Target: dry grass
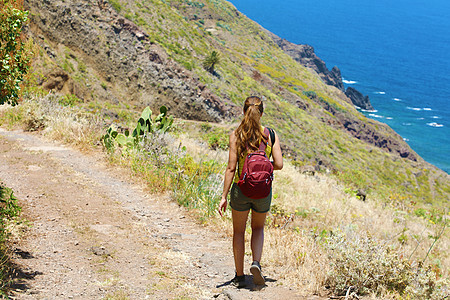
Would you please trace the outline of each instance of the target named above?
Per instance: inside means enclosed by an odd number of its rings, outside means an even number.
[[[85,150],[89,149],[98,142],[103,134],[103,129],[104,125],[99,116],[89,114],[79,109],[59,104],[59,96],[49,94],[38,102],[32,102],[33,115],[29,113],[30,117],[37,116],[45,116],[44,121],[45,126],[44,133],[51,138],[79,148]]]
[[[264,252],[264,258],[268,266],[267,271],[275,274],[288,285],[294,285],[315,293],[334,275],[329,268],[337,260],[336,251],[329,251],[330,247],[340,243],[331,237],[341,236],[346,242],[352,238],[362,247],[358,250],[354,245],[346,250],[350,258],[357,257],[358,251],[368,250],[370,246],[363,243],[367,239],[373,240],[381,252],[391,248],[395,253],[394,261],[406,260],[413,269],[424,262],[430,266],[436,279],[448,278],[449,255],[446,251],[449,247],[448,234],[442,234],[434,245],[432,236],[436,237],[445,224],[433,224],[428,221],[388,207],[383,207],[375,198],[364,202],[345,192],[344,188],[331,178],[323,175],[310,176],[302,175],[288,163],[283,170],[277,173],[274,183],[274,194],[273,209],[268,218],[268,227]],[[368,261],[359,260],[369,268],[369,264],[382,265],[381,259],[369,261],[368,253],[364,254]],[[351,261],[346,260],[346,268],[352,269]],[[432,245],[431,256],[426,254]],[[340,234],[343,230],[346,234]]]
[[[37,97],[31,96],[27,98],[18,106],[5,108],[2,112],[2,120],[10,128],[20,127],[27,131],[41,131],[50,138],[78,148],[82,150],[88,150],[93,148],[93,146],[99,144],[100,137],[103,135],[104,123],[98,115],[88,113],[83,109],[78,107],[66,106],[62,104],[63,96],[50,93],[43,97]]]
[[[290,227],[297,225],[303,230],[307,228],[316,228],[329,231],[335,228],[350,226],[357,231],[365,232],[370,235],[388,243],[401,245],[404,250],[414,252],[413,258],[424,258],[433,241],[426,241],[429,235],[436,235],[443,224],[434,224],[429,221],[410,215],[403,211],[383,206],[379,200],[370,198],[364,202],[345,192],[345,188],[329,177],[322,175],[310,176],[302,175],[293,167],[288,164],[276,177],[274,185],[274,193],[279,195],[273,203],[282,207],[288,212],[298,211]],[[435,251],[449,249],[448,235],[442,237],[436,247]],[[442,265],[450,266],[450,261],[448,255],[443,258]],[[416,240],[422,240],[418,248],[414,251],[417,245]],[[403,233],[406,237],[400,238]]]

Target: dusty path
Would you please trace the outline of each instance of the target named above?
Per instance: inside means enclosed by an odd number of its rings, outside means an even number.
[[[312,299],[316,297],[301,297],[293,291],[278,284],[276,280],[268,281],[268,286],[257,292],[252,288],[238,290],[228,284],[234,273],[230,239],[195,223],[182,208],[164,197],[147,195],[141,186],[124,181],[119,171],[107,167],[101,154],[87,155],[46,140],[39,136],[19,131],[7,131],[0,128],[0,178],[7,186],[12,188],[21,202],[25,214],[32,224],[25,239],[18,244],[15,253],[18,277],[14,286],[13,299],[126,299],[165,299],[182,298],[205,299]]]

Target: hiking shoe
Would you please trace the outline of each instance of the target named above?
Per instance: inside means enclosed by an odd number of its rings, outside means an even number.
[[[245,281],[245,275],[239,276],[235,275],[235,276],[231,281],[234,286],[238,288],[242,288],[246,286]]]
[[[253,281],[255,285],[265,285],[265,280],[263,276],[262,275],[260,263],[257,261],[253,261],[252,266],[251,264],[250,272],[252,273],[253,277]]]

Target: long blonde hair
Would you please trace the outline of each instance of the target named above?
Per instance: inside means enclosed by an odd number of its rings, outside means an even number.
[[[250,153],[258,150],[261,142],[267,142],[268,138],[264,133],[262,129],[260,119],[264,110],[263,103],[259,97],[255,96],[250,96],[245,100],[244,105],[244,117],[239,126],[235,132],[237,139],[237,150],[238,156],[244,156],[247,149]]]

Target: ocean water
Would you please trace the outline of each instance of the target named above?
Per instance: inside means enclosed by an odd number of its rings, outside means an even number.
[[[329,69],[336,65],[340,68],[346,86],[351,86],[368,96],[376,111],[363,113],[369,117],[387,124],[403,137],[414,150],[427,161],[449,173],[450,169],[450,1],[442,0],[345,0],[341,1],[331,0],[285,0],[281,1],[269,0],[231,0],[238,10],[264,27],[281,37],[298,44],[308,44],[314,47],[316,54],[325,61]]]

